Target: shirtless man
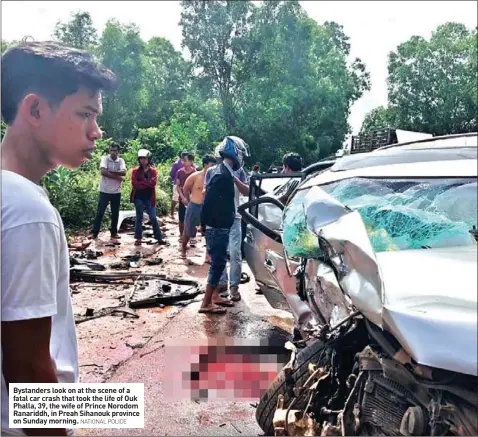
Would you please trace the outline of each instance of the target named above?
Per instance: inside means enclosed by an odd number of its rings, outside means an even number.
[[[190,239],[195,237],[197,232],[197,228],[201,223],[201,207],[204,197],[204,183],[206,172],[208,169],[216,164],[216,160],[213,156],[207,155],[202,158],[203,169],[200,171],[195,172],[188,177],[185,182],[182,191],[183,196],[187,206],[184,221],[184,230],[182,234],[182,258],[186,258],[186,252],[188,243]]]

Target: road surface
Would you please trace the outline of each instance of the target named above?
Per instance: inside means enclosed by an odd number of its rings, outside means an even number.
[[[145,392],[145,427],[141,429],[78,429],[77,435],[156,435],[160,436],[257,435],[262,433],[255,421],[255,407],[261,392],[266,388],[278,369],[286,362],[287,355],[278,356],[274,355],[289,338],[293,321],[289,314],[272,309],[261,295],[256,294],[256,287],[253,278],[249,283],[241,285],[242,301],[224,315],[204,315],[197,312],[203,295],[186,307],[149,308],[137,311],[139,318],[107,316],[77,325],[79,335],[81,376],[83,382],[143,382]],[[163,258],[163,264],[148,268],[150,272],[165,273],[172,276],[195,279],[204,284],[208,266],[203,264],[204,254],[204,241],[200,239],[197,247],[189,250],[189,261],[180,260],[176,228],[173,223],[167,223],[167,234],[172,246],[161,248],[158,252],[150,246],[141,249],[146,256]],[[221,341],[239,348],[234,355],[227,355],[214,364],[200,373],[201,387],[210,388],[209,396],[228,396],[224,399],[206,399],[190,393],[190,375],[181,383],[180,364],[187,370],[194,355],[193,345],[217,345],[215,351],[219,353],[217,346]],[[124,297],[130,285],[113,286],[109,285],[86,284],[79,286],[74,298],[75,313],[81,314],[86,306],[98,308],[111,305]],[[132,246],[132,236],[123,232],[121,247],[107,252],[100,260],[106,264],[111,257],[117,258],[136,251],[137,247]],[[214,389],[225,380],[235,388],[235,392]],[[101,238],[96,247],[104,249],[106,237]],[[188,386],[180,391],[176,386]],[[250,364],[240,364],[241,359]],[[253,349],[254,344],[262,347]]]

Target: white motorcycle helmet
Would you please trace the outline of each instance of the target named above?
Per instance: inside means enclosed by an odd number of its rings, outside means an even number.
[[[138,158],[139,158],[143,157],[150,158],[151,154],[147,149],[140,149],[138,152]]]

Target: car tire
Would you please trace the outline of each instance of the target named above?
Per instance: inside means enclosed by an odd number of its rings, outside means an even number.
[[[273,417],[276,409],[278,398],[281,393],[284,397],[284,405],[288,406],[290,401],[290,397],[286,389],[285,375],[282,369],[267,391],[261,398],[256,410],[256,420],[258,424],[264,432],[266,436],[274,436]],[[309,362],[315,362],[320,366],[324,364],[327,358],[326,354],[322,354],[325,347],[324,343],[317,339],[315,342],[298,353],[296,359],[295,367],[291,375],[295,384],[300,385],[304,384],[310,375],[308,367]],[[296,402],[294,408],[300,409],[305,407],[305,400]],[[316,362],[319,359],[321,360]]]

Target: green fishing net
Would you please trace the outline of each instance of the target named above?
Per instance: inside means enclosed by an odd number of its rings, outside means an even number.
[[[373,249],[377,252],[425,248],[458,246],[475,244],[469,232],[473,225],[477,225],[477,208],[478,188],[476,179],[395,180],[352,178],[321,187],[341,203],[359,212],[365,224]],[[283,217],[283,241],[288,255],[312,258],[320,254],[317,237],[307,229],[303,200],[307,193],[306,190],[299,193],[288,206]]]

